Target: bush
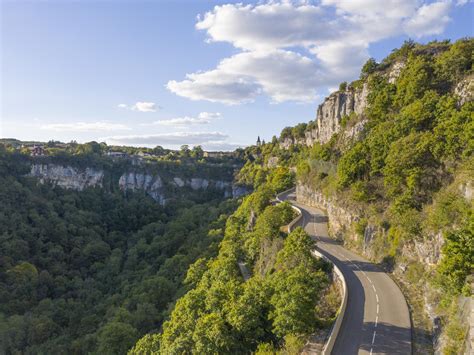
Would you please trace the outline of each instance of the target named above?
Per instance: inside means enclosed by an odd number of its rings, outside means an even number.
[[[355,231],[360,237],[364,237],[366,228],[367,228],[368,223],[367,219],[363,218],[362,217],[359,221],[355,222]]]

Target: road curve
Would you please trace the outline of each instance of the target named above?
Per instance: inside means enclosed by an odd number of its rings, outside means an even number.
[[[316,242],[316,249],[326,256],[337,265],[343,274],[347,285],[348,296],[346,309],[342,322],[332,353],[336,355],[365,354],[411,354],[412,350],[411,341],[411,325],[409,311],[404,296],[393,280],[378,267],[360,256],[346,249],[329,237],[327,227],[327,218],[321,210],[295,202],[295,192],[292,190],[279,195],[280,200],[286,200],[302,210],[300,224]]]

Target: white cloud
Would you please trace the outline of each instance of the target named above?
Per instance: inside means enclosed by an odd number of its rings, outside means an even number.
[[[202,112],[196,117],[192,117],[188,116],[169,119],[165,120],[155,121],[152,125],[176,126],[202,125],[209,124],[213,121],[221,118],[221,113]]]
[[[456,6],[463,6],[469,3],[470,3],[474,2],[473,0],[457,0],[456,2]]]
[[[159,108],[155,103],[151,102],[137,102],[133,105],[121,104],[117,105],[118,108],[125,109],[142,112],[156,112],[157,108],[158,110]]]
[[[146,145],[175,145],[177,146],[185,144],[194,145],[198,145],[206,143],[225,141],[228,137],[226,134],[219,132],[176,132],[172,133],[167,133],[147,135],[133,135],[115,136],[100,138],[110,144],[137,145],[141,144]]]
[[[238,148],[242,148],[246,146],[247,145],[242,144],[226,142],[224,141],[217,141],[213,142],[203,143],[202,148],[208,151],[233,151]]]
[[[336,26],[325,20],[324,10],[317,6],[309,5],[294,5],[289,2],[271,2],[258,5],[229,4],[215,7],[213,11],[207,12],[204,16],[196,25],[197,29],[206,31],[210,41],[220,41],[232,43],[235,47],[250,50],[265,50],[296,46],[304,46],[312,44],[317,36],[331,38],[338,32]]]
[[[191,74],[187,74],[185,80],[179,82],[174,80],[167,82],[167,89],[178,95],[194,100],[207,100],[213,102],[219,102],[227,104],[235,104],[249,102],[253,101],[254,97],[259,94],[261,89],[259,84],[252,78],[244,75],[228,73],[224,70],[218,67],[217,69],[205,72],[199,72]]]
[[[259,94],[263,92],[270,96],[274,102],[282,102],[287,100],[304,101],[312,101],[316,96],[316,90],[318,86],[327,84],[327,79],[314,61],[307,57],[294,52],[282,50],[277,50],[270,52],[244,52],[223,60],[216,69],[206,72],[186,75],[188,79],[181,82],[172,81],[168,83],[168,89],[178,95],[195,100],[205,100],[230,104],[236,104],[250,102]]]
[[[269,96],[273,102],[294,101],[312,101],[329,86],[337,86],[339,81],[356,79],[362,65],[369,57],[368,49],[370,44],[389,37],[406,34],[421,36],[441,33],[449,20],[450,2],[438,2],[426,4],[420,0],[323,0],[319,6],[307,1],[271,1],[255,5],[231,4],[216,6],[203,16],[199,16],[196,29],[206,31],[209,42],[228,42],[242,51],[221,61],[215,69],[187,74],[183,81],[170,80],[166,87],[173,93],[194,100],[205,100],[230,104],[250,103],[261,94]]]
[[[122,124],[101,121],[97,122],[84,122],[64,123],[60,123],[46,124],[39,127],[44,130],[48,130],[60,132],[65,131],[85,132],[94,131],[108,131],[127,130],[131,129],[127,126]]]
[[[365,17],[369,17],[380,16],[390,18],[401,18],[410,16],[415,10],[420,1],[418,0],[386,0],[382,1],[378,0],[322,0],[322,5],[329,6],[335,6],[340,13],[352,15],[361,15]]]
[[[134,110],[142,112],[155,112],[156,110],[156,104],[152,102],[138,102],[131,108]]]
[[[415,15],[405,22],[404,27],[405,31],[410,35],[418,38],[423,36],[441,34],[444,30],[445,26],[449,23],[450,19],[448,15],[451,3],[447,2],[434,2],[436,3],[427,4],[422,6],[417,10]]]

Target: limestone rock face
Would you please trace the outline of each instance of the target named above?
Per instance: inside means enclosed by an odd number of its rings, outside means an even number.
[[[135,172],[129,172],[121,175],[118,182],[119,188],[123,191],[129,191],[127,190],[135,191],[140,190],[145,191],[148,195],[161,204],[164,204],[165,200],[165,197],[162,190],[163,184],[161,177],[158,175],[154,175]]]
[[[130,190],[134,191],[139,190],[143,190],[155,200],[163,204],[166,199],[163,190],[164,184],[162,178],[158,175],[153,175],[133,172],[129,172],[122,175],[119,180],[119,187],[124,191]],[[202,178],[197,178],[185,179],[178,177],[174,177],[170,183],[179,188],[188,187],[195,191],[199,190],[216,189],[224,192],[224,197],[229,197],[233,196],[231,182],[220,180],[210,180]]]
[[[341,129],[341,123],[342,117],[347,116],[353,113],[360,115],[362,114],[367,106],[368,84],[365,82],[361,88],[354,88],[350,87],[344,91],[337,91],[328,96],[324,101],[317,109],[316,126],[314,129],[305,132],[305,141],[307,145],[311,146],[316,142],[323,144],[328,142],[334,134],[338,133]]]
[[[174,184],[179,187],[183,187],[185,184],[185,182],[179,177],[174,177],[173,180]]]
[[[80,191],[87,187],[93,187],[97,186],[101,188],[104,174],[104,171],[97,170],[90,168],[80,169],[69,166],[64,166],[52,164],[32,164],[30,173],[28,175],[39,179],[40,183],[48,183],[68,189],[72,189]]]
[[[385,231],[379,226],[368,223],[364,231],[363,240],[359,241],[362,237],[357,235],[352,225],[360,220],[361,213],[345,206],[341,202],[334,198],[327,198],[319,190],[314,190],[307,186],[301,184],[297,184],[296,191],[297,200],[304,204],[325,210],[328,217],[329,233],[335,238],[358,243],[361,247],[361,252],[367,257],[373,259],[377,257],[376,252],[373,246],[373,241],[377,234],[384,237]],[[412,260],[416,260],[426,265],[435,265],[439,262],[441,255],[441,250],[444,242],[442,234],[438,234],[426,235],[421,238],[408,242],[403,247],[402,254]]]
[[[306,144],[306,137],[304,138],[293,139],[293,138],[288,137],[279,143],[279,144],[282,149],[289,149],[292,145],[296,145],[298,144],[302,145]]]
[[[209,180],[200,178],[192,178],[190,181],[189,185],[193,190],[206,189],[209,185]]]
[[[359,140],[366,124],[368,121],[367,119],[363,119],[359,121],[358,121],[351,125],[349,125],[342,131],[341,138],[342,146],[345,148],[349,147],[351,142],[353,142]]]
[[[458,105],[461,106],[467,102],[472,101],[474,98],[474,76],[469,76],[471,77],[466,78],[457,84],[455,88],[454,92],[459,98]]]
[[[410,259],[414,259],[426,265],[434,266],[438,263],[441,257],[441,251],[444,241],[441,231],[439,233],[427,235],[419,239],[416,239],[404,245],[402,250],[402,254]]]
[[[144,172],[139,172],[129,171],[123,173],[118,180],[118,185],[121,191],[143,191],[160,204],[165,204],[166,200],[173,197],[171,192],[166,187],[173,186],[179,189],[186,188],[191,189],[195,191],[212,189],[217,190],[222,192],[225,198],[237,198],[247,194],[251,191],[247,186],[235,185],[232,181],[218,180],[211,180],[199,177],[194,177],[187,179],[179,177],[168,178],[168,180],[157,174],[152,174]],[[48,183],[68,189],[72,189],[80,191],[87,187],[103,187],[104,172],[90,168],[80,169],[69,166],[64,166],[53,164],[32,164],[30,173],[27,175],[38,179],[40,183]]]
[[[320,191],[314,190],[304,185],[298,184],[297,183],[296,190],[297,201],[307,205],[319,208],[326,211],[328,218],[329,231],[331,235],[337,239],[342,239],[348,236],[351,232],[350,226],[359,220],[359,216],[356,214],[338,205],[336,201],[333,199],[325,197]],[[351,236],[355,238],[357,236]]]
[[[267,164],[266,164],[268,168],[274,168],[278,166],[279,161],[279,157],[273,156],[272,156],[268,158]]]
[[[401,61],[399,62],[395,62],[391,67],[388,73],[388,82],[392,84],[394,84],[398,78],[400,76],[401,72],[406,65],[406,62]]]
[[[472,181],[467,181],[459,186],[459,189],[464,198],[469,201],[472,201],[474,197],[474,182]]]
[[[236,184],[232,185],[232,197],[234,198],[238,198],[245,195],[249,194],[251,191],[252,190],[248,187],[240,185],[234,185]]]

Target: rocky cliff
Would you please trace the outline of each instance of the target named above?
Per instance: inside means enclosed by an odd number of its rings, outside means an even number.
[[[457,95],[459,99],[458,104],[460,106],[464,105],[467,102],[471,102],[474,98],[474,75],[471,75],[458,83],[455,88],[454,91],[455,95]]]
[[[170,189],[179,189],[188,188],[194,191],[205,190],[214,190],[221,191],[225,198],[231,197],[237,198],[250,192],[246,187],[234,184],[232,181],[215,180],[198,177],[185,178],[176,176],[172,178],[165,178],[157,174],[133,171],[129,171],[122,174],[117,181],[111,183],[117,183],[121,191],[143,191],[156,201],[164,205],[167,198],[171,197]],[[29,176],[37,178],[40,183],[48,183],[68,189],[72,189],[81,191],[88,187],[103,187],[104,171],[89,168],[81,169],[70,166],[64,166],[53,164],[32,164]]]
[[[338,133],[341,129],[341,121],[344,116],[349,116],[353,113],[360,115],[363,113],[367,105],[368,88],[368,84],[364,83],[361,87],[355,88],[350,86],[344,91],[336,91],[326,98],[322,104],[318,106],[316,118],[316,127],[305,132],[305,138],[306,144],[310,146],[316,142],[323,144],[328,142],[334,134]]]
[[[341,240],[350,234],[349,238],[355,238],[352,234],[351,226],[360,219],[357,213],[341,206],[335,199],[326,197],[319,191],[302,184],[297,184],[296,191],[297,201],[306,205],[316,207],[325,211],[328,217],[328,223],[330,235],[337,239]]]
[[[87,187],[102,186],[103,177],[105,172],[89,168],[81,170],[70,166],[63,166],[51,164],[33,164],[29,175],[38,178],[41,184],[47,182],[67,189],[82,190]]]
[[[375,240],[378,235],[385,240],[385,230],[378,225],[374,224],[369,220],[363,228],[362,234],[357,232],[356,224],[362,220],[363,212],[353,207],[349,207],[335,197],[326,197],[319,191],[305,185],[297,184],[296,190],[297,200],[304,204],[322,209],[325,211],[328,217],[329,231],[331,236],[359,249],[362,254],[371,259],[376,259],[378,254]],[[434,265],[438,263],[440,257],[443,240],[441,233],[426,235],[423,239],[416,239],[405,244],[402,253],[407,259],[413,260],[428,265]]]
[[[287,137],[280,142],[280,147],[287,150],[292,145],[304,145],[311,146],[316,142],[323,144],[327,143],[334,135],[344,130],[342,139],[346,141],[349,139],[357,139],[367,121],[363,115],[368,103],[369,86],[367,82],[360,83],[356,86],[350,85],[344,90],[339,90],[332,93],[318,106],[315,121],[309,124],[304,137],[299,138],[291,137]],[[399,61],[392,64],[383,74],[391,84],[396,82],[406,64],[404,61]],[[356,116],[358,120],[351,120],[353,124],[349,127],[344,127],[342,121],[344,117],[351,117]],[[467,92],[468,84],[465,84],[457,90],[464,96],[468,96]]]

